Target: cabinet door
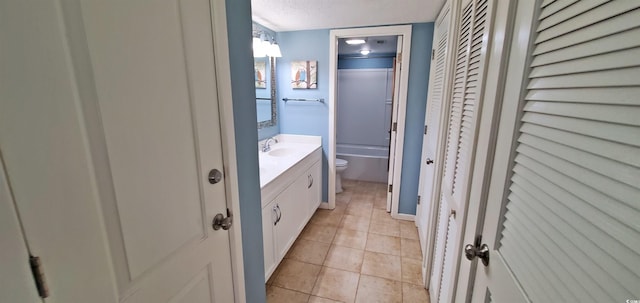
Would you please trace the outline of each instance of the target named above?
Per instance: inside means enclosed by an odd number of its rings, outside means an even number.
[[[312,216],[320,204],[321,202],[322,178],[321,167],[321,163],[322,162],[318,161],[311,167],[307,173],[309,183],[307,186],[308,208],[308,219]]]
[[[262,209],[262,219],[263,241],[264,259],[265,277],[267,281],[275,269],[277,265],[274,246],[275,239],[274,238],[274,230],[278,217],[278,213],[275,201],[273,201]]]
[[[278,261],[282,259],[294,241],[306,222],[306,215],[308,211],[306,205],[306,191],[307,181],[306,174],[302,175],[275,199],[276,205],[279,209],[280,213],[280,219],[275,227],[276,249],[276,258]]]

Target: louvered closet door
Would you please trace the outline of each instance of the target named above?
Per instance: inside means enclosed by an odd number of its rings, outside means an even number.
[[[420,192],[421,202],[418,206],[416,219],[419,233],[420,244],[425,254],[425,260],[432,260],[431,248],[434,240],[431,235],[433,222],[433,214],[437,209],[437,201],[433,202],[432,197],[437,196],[437,190],[433,191],[439,184],[436,179],[436,173],[441,165],[440,160],[442,152],[438,145],[438,141],[443,141],[441,134],[443,110],[448,103],[443,100],[445,91],[448,87],[447,79],[451,69],[447,67],[447,59],[451,57],[448,50],[451,9],[450,1],[448,0],[436,20],[433,43],[434,47],[430,74],[431,76],[429,97],[427,103],[426,120],[427,130],[424,135],[423,139],[422,162],[420,184]],[[424,271],[429,278],[431,262],[424,262],[422,267],[427,267]]]
[[[520,9],[517,27],[533,25],[529,52],[530,68],[525,71],[528,77],[522,84],[522,72],[508,75],[508,79],[520,79],[506,85],[521,86],[523,90],[505,94],[495,165],[492,176],[483,233],[484,241],[490,248],[490,263],[487,269],[481,263],[477,269],[473,297],[475,302],[485,302],[487,297],[496,302],[629,302],[640,298],[640,1],[541,1]],[[527,53],[514,44],[511,57],[517,52]],[[521,34],[515,33],[514,41],[523,41]]]
[[[430,286],[431,302],[450,302],[453,293],[458,262],[460,254],[459,250],[462,228],[468,198],[470,162],[472,163],[476,129],[476,112],[481,103],[479,98],[484,66],[484,53],[488,39],[488,24],[491,1],[487,0],[475,0],[473,1],[462,1],[461,10],[458,26],[458,37],[455,49],[456,55],[454,62],[454,77],[450,102],[449,119],[446,134],[446,148],[444,156],[444,165],[443,176],[440,194],[437,233],[434,251],[433,267]]]

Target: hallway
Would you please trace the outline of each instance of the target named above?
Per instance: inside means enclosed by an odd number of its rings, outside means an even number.
[[[429,302],[428,293],[421,284],[421,253],[417,230],[413,222],[393,219],[386,211],[386,184],[348,180],[343,180],[344,192],[336,195],[336,208],[332,210],[318,209],[289,252],[267,283],[267,301],[271,303],[283,302]]]

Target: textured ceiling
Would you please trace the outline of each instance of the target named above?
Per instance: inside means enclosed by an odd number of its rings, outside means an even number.
[[[251,0],[253,20],[275,31],[288,31],[317,29],[356,27],[412,23],[417,22],[433,22],[442,6],[445,0],[304,0]]]

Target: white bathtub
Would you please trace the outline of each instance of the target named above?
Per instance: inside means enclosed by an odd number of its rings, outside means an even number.
[[[343,159],[348,161],[348,169],[341,175],[346,179],[368,181],[386,183],[388,174],[388,147],[378,146],[352,145],[348,144],[336,144],[336,154],[337,158]]]

